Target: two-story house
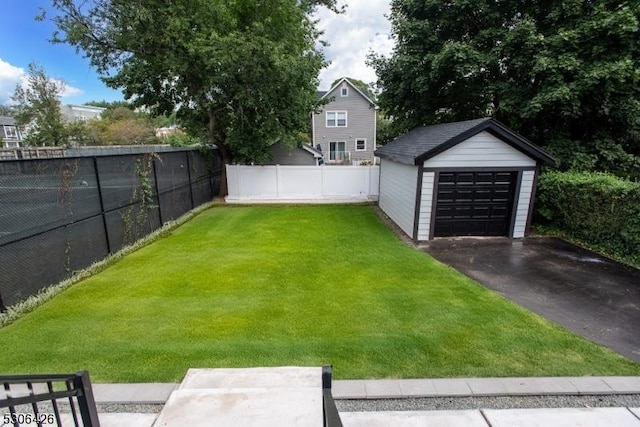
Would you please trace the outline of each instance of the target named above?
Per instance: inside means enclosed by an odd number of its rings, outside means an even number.
[[[375,104],[370,98],[347,79],[343,78],[327,92],[319,92],[320,99],[329,100],[319,111],[312,114],[312,130],[313,146],[324,154],[324,161],[328,164],[359,164],[364,161],[374,163],[374,152],[376,148],[376,120],[377,108]]]
[[[14,118],[9,116],[0,116],[0,148],[17,148],[21,146],[22,135],[18,126]]]

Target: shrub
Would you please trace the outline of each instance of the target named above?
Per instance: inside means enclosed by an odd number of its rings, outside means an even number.
[[[640,261],[640,183],[626,180],[604,173],[568,172],[545,172],[540,176],[537,192],[537,221],[558,229],[584,242],[603,248],[608,252],[628,258],[636,262]]]

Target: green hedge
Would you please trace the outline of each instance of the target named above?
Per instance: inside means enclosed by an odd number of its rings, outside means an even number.
[[[640,261],[640,183],[628,181],[606,173],[546,172],[539,177],[536,202],[537,221],[562,231],[573,237],[592,245],[603,248],[608,252],[630,259],[634,264]]]

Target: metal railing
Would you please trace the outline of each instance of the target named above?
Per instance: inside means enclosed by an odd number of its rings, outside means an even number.
[[[0,393],[0,425],[10,425],[16,427],[23,425],[51,426],[100,427],[99,421],[88,371],[81,371],[75,374],[55,375],[24,375],[0,376],[0,382],[3,388]]]
[[[324,427],[343,427],[335,402],[333,398],[331,389],[332,385],[332,366],[323,366],[322,371],[323,401]]]

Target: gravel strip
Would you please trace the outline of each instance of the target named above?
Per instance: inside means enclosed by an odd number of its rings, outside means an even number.
[[[359,400],[343,399],[335,400],[337,409],[341,412],[407,411],[422,410],[430,411],[437,410],[511,409],[518,408],[578,408],[601,407],[640,407],[640,395],[597,395],[581,396],[567,395],[545,396],[498,396],[476,397],[440,397],[418,398],[374,399],[363,399]],[[158,413],[163,409],[164,404],[108,404],[100,403],[96,405],[99,413]],[[32,413],[32,408],[28,407],[17,407],[17,412]],[[46,404],[39,404],[40,412],[46,413],[51,410]],[[60,404],[60,412],[68,412],[68,405]]]
[[[536,408],[575,408],[598,407],[640,407],[640,395],[594,395],[584,396],[562,395],[560,396],[498,396],[476,397],[444,397],[422,398],[378,399],[356,400],[336,400],[337,409],[342,412],[396,411],[427,410],[458,410],[491,409]]]

